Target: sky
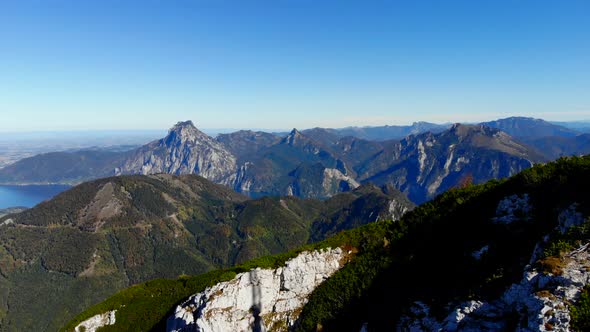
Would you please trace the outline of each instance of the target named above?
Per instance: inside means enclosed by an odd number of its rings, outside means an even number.
[[[246,0],[138,1],[54,1],[0,0],[0,131],[161,129],[190,118],[199,128],[266,128],[271,129],[390,125],[408,124],[415,121],[446,122],[474,122],[519,115],[557,121],[590,120],[590,1],[546,0],[419,0],[397,1]]]

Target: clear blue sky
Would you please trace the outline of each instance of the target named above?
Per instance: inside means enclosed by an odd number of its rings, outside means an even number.
[[[295,127],[402,124],[418,120],[437,122],[487,120],[514,115],[534,116],[551,120],[590,119],[590,1],[494,0],[323,1],[319,0],[265,1],[225,0],[161,1],[50,1],[0,0],[0,130],[143,129],[167,128],[180,120],[191,119],[201,128],[290,128]]]

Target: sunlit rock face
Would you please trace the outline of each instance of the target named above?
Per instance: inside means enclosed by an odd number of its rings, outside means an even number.
[[[82,322],[75,327],[74,332],[94,332],[103,327],[106,326],[115,324],[116,321],[115,316],[116,310],[110,311],[102,314],[96,315]]]
[[[346,263],[348,254],[340,248],[309,252],[303,252],[296,257],[286,262],[284,266],[274,269],[253,269],[247,272],[239,274],[232,280],[218,284],[192,296],[186,301],[177,307],[174,316],[169,317],[167,324],[167,331],[185,332],[190,331],[269,331],[285,331],[294,324],[312,291]]]
[[[135,151],[133,155],[129,157],[119,171],[122,174],[143,174],[143,175],[160,173],[177,174],[198,174],[214,182],[229,185],[233,184],[237,168],[236,159],[223,145],[197,129],[191,121],[177,123],[164,138],[146,145]]]

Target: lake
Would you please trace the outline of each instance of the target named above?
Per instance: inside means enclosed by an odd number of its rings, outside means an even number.
[[[70,186],[64,185],[28,185],[24,186],[0,185],[0,209],[4,208],[20,206],[31,207],[45,200],[52,198],[57,194],[70,188]]]

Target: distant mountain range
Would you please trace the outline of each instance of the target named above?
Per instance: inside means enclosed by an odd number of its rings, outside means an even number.
[[[529,137],[534,138],[550,136],[574,136],[584,133],[589,133],[590,129],[590,122],[581,121],[577,122],[550,122],[540,119],[528,117],[510,117],[493,121],[477,123],[464,123],[467,124],[480,124],[499,129],[515,137]],[[394,139],[398,140],[412,134],[416,135],[425,132],[439,133],[451,127],[453,123],[442,124],[438,124],[426,122],[415,122],[411,125],[401,126],[350,127],[334,129],[328,128],[324,130],[336,136],[341,137],[351,136],[368,140],[383,141]],[[304,129],[302,132],[307,134],[321,128]],[[281,137],[288,133],[275,133]]]
[[[55,331],[81,310],[128,286],[155,278],[175,278],[183,274],[194,275],[218,268],[229,267],[256,257],[284,252],[303,245],[321,240],[340,231],[380,220],[396,220],[415,207],[403,194],[391,187],[365,185],[323,201],[293,197],[264,198],[252,200],[224,186],[215,184],[199,176],[158,174],[149,176],[119,176],[83,183],[51,199],[23,212],[0,217],[0,322],[2,331]]]
[[[590,134],[582,134],[572,137],[554,136],[522,139],[522,141],[534,147],[539,151],[542,151],[543,155],[550,160],[565,156],[578,156],[590,154]]]
[[[584,133],[590,133],[590,121],[586,120],[584,121],[551,121],[551,123],[562,126]]]
[[[587,179],[588,157],[564,159],[544,166],[545,161],[568,150],[575,154],[587,148],[586,134],[573,134],[559,126],[528,118],[509,118],[486,125],[453,124],[443,129],[407,135],[399,139],[371,140],[340,134],[329,129],[293,130],[282,136],[262,132],[242,131],[211,137],[201,132],[189,121],[177,123],[165,137],[129,151],[91,150],[49,153],[28,158],[0,170],[1,183],[84,183],[25,211],[0,211],[8,214],[0,217],[0,331],[55,330],[84,309],[126,287],[156,278],[181,278],[177,281],[160,279],[132,288],[98,308],[117,304],[126,325],[138,321],[159,324],[181,300],[186,300],[188,290],[213,286],[212,280],[227,281],[248,270],[242,267],[210,274],[214,279],[186,277],[247,262],[254,258],[282,253],[304,246],[337,246],[349,256],[337,258],[343,272],[332,279],[324,275],[312,275],[314,280],[327,280],[327,285],[311,295],[308,309],[297,307],[303,324],[322,322],[328,329],[345,330],[348,323],[357,331],[364,321],[381,326],[414,323],[408,312],[416,300],[443,313],[466,299],[490,300],[520,278],[537,242],[568,217],[572,205],[586,217],[588,209],[583,201]],[[265,266],[279,268],[289,255],[261,259]],[[388,298],[393,299],[389,317],[377,306]],[[523,173],[506,181],[493,181],[477,187],[471,184]],[[285,288],[282,271],[274,271],[281,293]],[[411,201],[424,204],[408,214],[415,206]],[[513,225],[505,220],[519,219]],[[533,225],[532,217],[542,221]],[[340,232],[361,227],[359,231]]]
[[[553,136],[566,137],[572,137],[578,135],[579,132],[563,126],[550,123],[541,119],[537,119],[524,117],[511,117],[509,118],[501,119],[494,121],[480,123],[483,125],[499,129],[507,133],[512,136],[519,138],[529,138],[533,139],[543,137]]]
[[[139,131],[135,130],[123,131],[114,131],[70,131],[48,132],[0,132],[0,168],[6,166],[23,159],[44,153],[62,151],[71,151],[88,149],[110,151],[125,151],[134,149],[148,142],[165,134],[166,130]]]
[[[340,138],[350,136],[366,140],[375,141],[383,141],[395,139],[398,140],[410,135],[414,135],[426,132],[431,132],[436,133],[441,132],[449,128],[453,124],[438,124],[426,122],[415,122],[411,125],[393,126],[385,125],[387,126],[363,127],[350,127],[335,129],[314,128],[301,131],[307,135],[319,129],[324,130],[329,133]]]
[[[546,159],[552,160],[562,156],[583,155],[590,153],[590,136],[584,127],[584,122],[580,123],[552,123],[539,119],[519,117],[514,117],[495,121],[482,123],[484,125],[497,128],[511,135],[521,141],[535,148],[543,154]]]
[[[245,131],[219,135],[213,138],[201,132],[190,121],[177,123],[164,138],[130,151],[102,151],[56,152],[31,157],[0,169],[0,183],[8,184],[41,183],[62,183],[73,184],[92,179],[125,174],[197,174],[252,197],[291,195],[299,197],[328,198],[340,192],[349,191],[364,183],[391,184],[405,193],[416,203],[421,203],[450,188],[458,185],[467,178],[475,183],[511,175],[538,162],[549,160],[561,155],[586,153],[589,149],[584,137],[569,129],[540,120],[525,118],[510,118],[479,125],[438,125],[427,123],[416,123],[411,126],[390,126],[370,128],[323,129],[317,128],[301,131],[295,129],[282,137],[270,133]],[[399,140],[383,139],[405,135]],[[348,135],[354,134],[371,140]],[[547,137],[560,137],[554,140]]]

